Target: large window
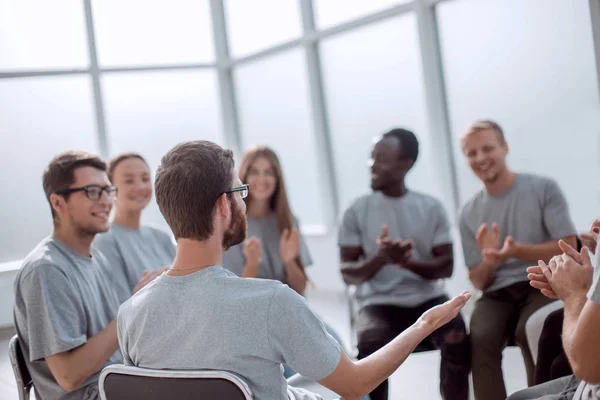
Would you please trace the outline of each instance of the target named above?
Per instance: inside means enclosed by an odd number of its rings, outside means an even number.
[[[442,196],[432,160],[431,143],[426,115],[422,72],[416,21],[414,14],[409,14],[324,40],[321,46],[321,54],[332,139],[336,173],[338,178],[340,203],[343,209],[359,196],[370,192],[370,174],[367,164],[373,144],[373,139],[394,127],[403,127],[414,131],[420,142],[421,153],[413,169],[408,176],[409,188],[437,196]],[[396,51],[390,52],[399,40],[403,43]]]
[[[302,224],[313,225],[324,223],[322,199],[318,183],[322,172],[315,155],[315,143],[312,126],[306,64],[302,51],[297,49],[273,57],[238,67],[235,77],[238,90],[238,102],[240,106],[240,120],[244,147],[255,145],[268,145],[277,152],[281,162],[293,210]]]
[[[98,48],[98,55],[100,64],[107,67],[124,66],[139,66],[157,64],[163,65],[178,64],[208,63],[214,61],[214,52],[209,0],[93,0],[93,6]]]
[[[90,82],[87,76],[70,76],[68,77],[43,77],[0,80],[0,133],[3,142],[0,153],[0,184],[2,196],[0,196],[0,220],[2,224],[0,231],[0,262],[20,259],[30,252],[37,243],[52,231],[50,207],[46,199],[42,185],[42,175],[45,168],[55,155],[68,149],[83,150],[98,153],[98,146]]]
[[[536,173],[555,178],[568,198],[572,215],[579,229],[587,229],[598,213],[600,194],[597,176],[600,171],[598,162],[600,114],[596,73],[591,32],[591,23],[587,0],[497,0],[491,1],[462,0],[442,3],[437,9],[454,147],[457,160],[461,200],[465,201],[479,189],[480,184],[468,168],[460,149],[460,136],[471,121],[482,118],[492,118],[503,126],[510,148],[509,163],[517,171]],[[494,15],[494,29],[490,29],[488,17]]]
[[[57,2],[33,0],[0,0],[0,71],[22,69],[26,70],[43,69],[84,68],[88,66],[88,50],[85,38],[85,21],[82,0],[62,0]]]
[[[0,211],[4,228],[0,234],[0,262],[21,259],[51,228],[50,214],[41,186],[41,172],[55,154],[72,148],[95,152],[107,159],[122,151],[137,151],[147,158],[153,173],[164,153],[181,140],[207,139],[233,148],[237,160],[248,145],[264,144],[274,148],[281,158],[292,207],[303,227],[320,227],[311,233],[335,232],[340,213],[357,197],[370,191],[368,164],[373,138],[396,126],[414,130],[420,142],[420,158],[408,176],[408,187],[440,198],[450,214],[481,187],[462,156],[458,139],[467,125],[477,118],[494,118],[504,127],[510,146],[509,164],[516,170],[554,177],[567,195],[578,229],[586,229],[600,205],[600,191],[597,187],[600,113],[593,27],[589,0],[171,0],[63,0],[55,3],[32,0],[0,0],[0,117],[2,206]],[[144,221],[166,227],[155,203],[144,215]],[[328,260],[338,259],[333,247]]]
[[[162,156],[178,142],[198,139],[209,140],[223,145],[222,130],[218,106],[216,75],[213,71],[194,71],[118,73],[108,74],[102,78],[105,95],[110,148],[111,156],[121,152],[132,151],[138,152],[145,157],[150,166],[153,176]],[[145,222],[162,225],[167,228],[155,202],[151,202],[148,208],[143,215]]]
[[[226,7],[227,26],[229,34],[230,48],[232,54],[237,57],[247,55],[290,40],[297,39],[301,36],[301,22],[299,0],[223,0]]]

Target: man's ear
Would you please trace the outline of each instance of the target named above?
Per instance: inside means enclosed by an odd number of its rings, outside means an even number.
[[[66,202],[64,197],[56,194],[52,193],[49,198],[51,206],[54,211],[55,215],[59,215],[61,210],[64,209]]]
[[[227,197],[227,194],[222,194],[217,201],[217,205],[219,214],[224,217],[226,218],[230,215],[230,210],[229,201]]]

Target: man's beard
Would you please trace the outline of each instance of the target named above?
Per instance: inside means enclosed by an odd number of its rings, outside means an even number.
[[[227,230],[225,231],[222,243],[223,249],[226,250],[233,246],[243,242],[246,238],[247,221],[246,216],[237,206],[235,202],[231,201],[231,210],[232,216],[231,221]]]

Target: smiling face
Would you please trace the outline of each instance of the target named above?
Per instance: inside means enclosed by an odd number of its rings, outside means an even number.
[[[406,174],[409,168],[401,157],[401,148],[399,140],[393,137],[385,136],[377,142],[373,148],[370,161],[371,177],[371,188],[376,191],[384,190],[393,186],[403,181]]]
[[[277,187],[277,178],[275,169],[269,160],[265,157],[258,157],[252,164],[248,170],[246,181],[250,188],[249,196],[254,200],[263,201],[269,201],[274,194]]]
[[[90,200],[87,196],[85,191],[78,191],[65,196],[52,195],[62,198],[57,200],[53,203],[61,224],[68,224],[79,236],[86,235],[93,235],[108,231],[109,227],[109,216],[113,203],[113,199],[109,197],[104,190],[98,200]],[[92,185],[97,185],[102,187],[106,187],[110,185],[107,175],[104,171],[91,167],[78,167],[74,172],[74,182],[68,188],[77,188]]]
[[[485,129],[465,136],[462,140],[462,146],[463,152],[468,159],[469,165],[475,174],[486,184],[491,184],[497,181],[507,169],[506,162],[506,157],[508,153],[508,145],[494,129]]]
[[[119,162],[114,169],[112,176],[113,184],[118,187],[118,196],[116,202],[116,206],[120,211],[131,212],[141,212],[149,203],[152,197],[153,190],[149,167],[144,161],[136,157],[132,157]]]

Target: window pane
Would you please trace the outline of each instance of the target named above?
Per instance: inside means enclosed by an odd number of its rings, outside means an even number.
[[[315,153],[316,147],[309,104],[309,85],[307,77],[306,64],[302,51],[298,49],[256,62],[239,67],[235,74],[238,91],[237,96],[240,107],[240,120],[244,146],[255,145],[267,145],[275,150],[280,158],[293,211],[303,225],[324,223],[322,196],[320,189],[319,180],[323,174],[320,170]]]
[[[409,3],[413,0],[344,0],[342,6],[341,1],[325,0],[315,0],[315,19],[316,25],[320,28],[325,28],[365,16],[393,6]]]
[[[103,66],[130,66],[150,64],[167,64],[212,62],[214,58],[212,27],[208,0],[180,0],[158,1],[134,0],[93,0],[93,5],[98,51],[99,63]]]
[[[298,0],[224,0],[231,54],[237,57],[249,54],[286,41],[298,38],[301,34],[302,29],[301,22],[301,17]]]
[[[499,0],[491,1],[463,0],[442,3],[437,9],[449,105],[459,176],[461,200],[465,201],[482,186],[470,170],[460,149],[459,138],[468,124],[477,118],[493,118],[504,128],[510,146],[509,165],[517,171],[536,173],[555,178],[565,193],[569,202],[571,214],[578,228],[587,230],[593,218],[597,216],[600,194],[597,183],[600,113],[588,0],[563,1],[559,0]],[[489,15],[494,15],[494,30],[489,27]]]
[[[85,68],[89,65],[86,41],[85,17],[82,0],[41,1],[35,0],[0,0],[0,70],[31,69]]]
[[[105,103],[111,155],[127,151],[135,151],[143,155],[149,164],[153,177],[162,157],[179,142],[193,140],[208,140],[222,144],[220,116],[216,77],[213,71],[179,71],[171,72],[113,73],[103,76],[102,83],[105,93]],[[145,222],[167,227],[155,202],[153,200],[143,216]]]
[[[83,150],[98,153],[97,138],[90,83],[88,78],[83,76],[74,77],[54,77],[0,80],[0,132],[4,145],[0,153],[0,185],[2,192],[0,199],[0,217],[3,227],[0,231],[0,262],[21,259],[28,254],[41,239],[51,233],[52,227],[51,212],[42,187],[42,174],[51,159],[60,152],[68,150]]]
[[[426,119],[423,82],[415,16],[411,14],[389,20],[322,41],[321,53],[327,102],[340,201],[343,209],[359,196],[370,192],[370,175],[367,163],[371,152],[373,138],[394,127],[406,127],[416,134],[420,142],[420,156],[407,178],[408,187],[442,198],[442,192],[438,180],[440,172],[435,170],[432,160],[431,142]],[[356,43],[362,44],[358,50]]]

